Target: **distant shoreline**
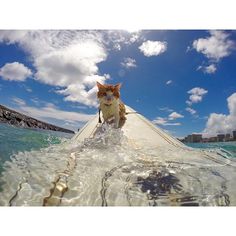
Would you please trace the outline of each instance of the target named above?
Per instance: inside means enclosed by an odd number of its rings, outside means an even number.
[[[216,135],[218,136],[214,136],[207,138],[202,137],[203,135],[199,133],[192,133],[192,134],[185,137],[186,138],[179,139],[181,142],[186,143],[210,143],[225,142],[236,141],[236,130],[232,130],[232,131],[225,134],[224,133],[218,134]]]
[[[0,105],[0,123],[3,123],[11,125],[18,127],[27,128],[37,130],[47,130],[63,132],[68,133],[75,133],[74,131],[57,126],[47,123],[25,115],[13,110],[6,107],[2,105]]]

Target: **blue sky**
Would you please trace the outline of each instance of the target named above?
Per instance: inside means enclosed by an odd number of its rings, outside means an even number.
[[[99,31],[17,31],[0,31],[0,103],[41,120],[75,130],[80,127],[97,112],[96,87],[96,81],[113,84],[122,82],[121,97],[125,103],[141,113],[158,126],[177,137],[182,137],[193,132],[202,133],[206,136],[210,136],[224,132],[230,132],[236,129],[236,31],[173,30],[169,31],[161,30],[127,31],[117,30]]]

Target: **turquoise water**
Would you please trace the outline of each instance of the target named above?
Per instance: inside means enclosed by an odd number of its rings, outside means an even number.
[[[35,150],[42,148],[48,147],[53,144],[59,144],[64,140],[72,137],[74,135],[70,134],[59,132],[43,130],[37,130],[21,128],[12,126],[5,124],[0,124],[0,171],[1,173],[3,163],[8,160],[9,160],[11,156],[20,152]]]
[[[233,142],[223,142],[207,143],[187,143],[187,145],[194,148],[207,149],[211,149],[213,150],[218,149],[222,149],[232,154],[232,157],[236,158],[236,141],[231,141]]]

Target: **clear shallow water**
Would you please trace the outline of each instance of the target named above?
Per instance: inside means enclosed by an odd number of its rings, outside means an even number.
[[[235,199],[236,193],[234,188],[236,179],[235,166],[228,165],[231,161],[211,162],[198,159],[200,154],[199,150],[192,149],[187,151],[173,147],[172,149],[160,148],[156,149],[138,148],[131,145],[129,140],[121,130],[115,130],[109,127],[104,127],[95,137],[80,143],[75,140],[64,140],[60,145],[54,144],[42,149],[18,153],[12,156],[10,161],[5,161],[4,170],[1,177],[2,189],[0,196],[0,205],[17,206],[40,206],[45,205],[68,206],[172,206],[219,206],[236,205]]]
[[[23,152],[32,150],[36,150],[47,147],[53,144],[58,144],[67,139],[72,137],[72,135],[66,133],[58,132],[43,130],[38,130],[21,128],[0,123],[0,174],[1,172],[4,161],[10,160],[11,156],[19,152]]]

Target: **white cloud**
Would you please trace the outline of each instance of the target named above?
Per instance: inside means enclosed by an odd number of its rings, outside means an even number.
[[[236,130],[236,93],[234,93],[229,97],[227,98],[229,113],[228,115],[224,114],[211,113],[209,116],[208,121],[207,119],[206,127],[203,132],[203,134],[205,137],[214,136],[220,133],[230,133],[234,130]]]
[[[107,46],[111,49],[117,50],[119,51],[125,45],[129,45],[133,43],[138,42],[145,40],[144,36],[142,35],[140,30],[134,30],[128,32],[127,30],[109,30],[105,31],[99,31],[101,37],[102,34],[102,43]]]
[[[159,110],[169,112],[173,112],[174,110],[167,107],[162,107],[164,108],[159,108]]]
[[[140,33],[133,33],[130,38],[130,42],[133,43],[137,41],[140,35],[138,34]]]
[[[141,46],[139,48],[140,50],[144,55],[148,57],[152,56],[156,56],[166,51],[167,49],[167,42],[156,41],[152,41],[148,40],[148,41],[143,42]]]
[[[98,73],[98,69],[97,64],[101,62],[106,59],[106,54],[104,49],[99,45],[94,42],[82,42],[75,44],[69,45],[65,48],[56,50],[52,52],[48,53],[36,58],[34,64],[37,69],[36,79],[48,84],[60,86],[67,86],[71,84],[76,84],[79,82],[83,84],[87,85],[86,77],[90,76],[90,80],[92,75],[96,75]]]
[[[119,50],[124,46],[138,41],[143,40],[140,31],[127,34],[127,32],[121,31],[114,31],[110,30],[104,31],[87,30],[89,31],[63,30],[44,30],[22,31],[2,30],[0,33],[0,42],[11,44],[16,44],[26,52],[33,65],[36,72],[34,79],[39,82],[47,84],[55,87],[50,91],[56,92],[64,96],[66,101],[70,101],[90,106],[97,106],[96,91],[96,81],[103,83],[111,77],[106,74],[101,74],[99,70],[99,64],[107,59],[108,53],[111,50]],[[136,65],[134,61],[128,61],[127,66],[132,67]]]
[[[176,112],[171,112],[173,113],[169,114],[169,120],[174,120],[179,118],[183,118],[184,116]]]
[[[211,74],[215,73],[217,69],[215,64],[211,64],[207,66],[200,66],[196,69],[198,70],[202,70],[204,73]]]
[[[114,44],[114,49],[118,51],[122,50],[121,49],[121,45],[117,43],[118,44]]]
[[[196,110],[193,109],[189,107],[188,107],[184,110],[188,111],[191,115],[193,115],[197,113]]]
[[[156,124],[161,125],[165,125],[167,122],[166,118],[161,117],[157,117],[154,121],[153,119],[153,123]]]
[[[12,100],[14,103],[20,106],[22,106],[26,104],[25,101],[19,98],[15,97],[13,97]]]
[[[208,93],[208,91],[204,89],[199,87],[196,87],[188,91],[188,94],[191,94],[189,98],[190,99],[185,102],[189,105],[192,105],[194,103],[198,103],[202,101],[204,95]]]
[[[38,119],[51,118],[58,120],[68,121],[68,122],[72,121],[77,122],[86,122],[91,119],[95,115],[90,115],[81,113],[66,111],[61,110],[56,107],[57,106],[52,106],[49,104],[45,106],[40,108],[41,109],[37,108],[28,106],[21,106],[20,109],[22,111],[28,115],[31,116],[38,118]]]
[[[35,75],[35,79],[40,82],[54,86],[59,86],[61,89],[55,91],[65,96],[65,100],[68,101],[79,102],[86,105],[93,106],[97,106],[96,97],[96,81],[104,82],[110,77],[106,75],[100,75],[98,65],[101,62],[106,60],[107,56],[106,43],[105,36],[97,31],[53,31],[0,31],[0,41],[10,44],[16,43],[29,54],[36,71]]]
[[[213,64],[210,65],[205,67],[205,71],[206,73],[211,74],[215,73],[217,69],[215,65]]]
[[[235,45],[233,41],[229,39],[229,34],[228,34],[223,31],[219,31],[213,30],[211,31],[210,32],[210,36],[206,38],[200,38],[196,40],[194,40],[193,44],[193,48],[198,52],[202,53],[208,58],[215,61],[219,61],[220,59],[230,55],[232,51],[235,47]]]
[[[166,85],[168,85],[172,83],[173,81],[172,80],[168,80],[166,83]]]
[[[17,62],[12,62],[14,63],[7,63],[2,67],[0,69],[0,75],[4,80],[17,81],[24,81],[29,77],[33,74],[32,73],[30,69],[25,66],[21,63]]]
[[[36,79],[47,84],[59,86],[67,88],[58,91],[58,93],[65,95],[65,101],[79,102],[91,106],[96,106],[97,103],[96,98],[96,81],[104,82],[108,78],[105,74],[104,76],[98,75],[99,71],[97,65],[99,63],[106,59],[106,53],[104,49],[99,45],[93,42],[88,42],[84,43],[79,43],[74,45],[70,45],[64,49],[59,50],[42,56],[35,59],[35,65],[37,69]]]
[[[192,105],[192,101],[191,103],[188,99],[186,102],[187,105],[191,106]]]
[[[25,87],[26,91],[31,93],[32,92],[33,92],[31,88],[27,87],[26,88]]]
[[[168,119],[162,117],[158,117],[152,121],[154,124],[165,126],[179,126],[182,124],[180,123],[170,123],[169,124]]]
[[[66,128],[74,129],[75,130],[82,126],[85,122],[89,121],[90,119],[94,117],[94,115],[75,112],[61,110],[53,104],[51,103],[47,103],[43,102],[44,104],[43,106],[39,107],[32,107],[27,105],[25,101],[19,98],[15,97],[11,100],[18,106],[17,109],[20,112],[32,117],[49,123],[53,123],[54,125],[63,126]],[[38,100],[35,101],[38,103],[39,106]],[[68,126],[69,122],[71,126]],[[65,124],[66,122],[67,124],[66,126]]]
[[[158,117],[152,121],[155,124],[165,126],[179,126],[182,124],[178,122],[174,123],[168,122],[179,118],[183,118],[184,116],[176,112],[172,112],[167,118],[162,117]],[[168,108],[164,108],[163,110],[163,108],[160,110],[169,111],[173,111],[173,110]]]
[[[1,30],[0,35],[0,42],[6,42],[8,44],[13,44],[19,42],[19,40],[23,39],[28,33],[27,31],[23,30]]]
[[[128,69],[130,68],[134,68],[137,67],[136,62],[136,60],[128,57],[129,58],[124,58],[124,61],[122,62],[121,63],[122,66]]]

